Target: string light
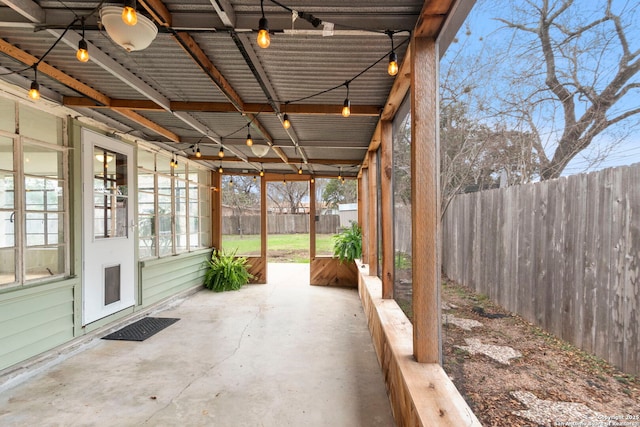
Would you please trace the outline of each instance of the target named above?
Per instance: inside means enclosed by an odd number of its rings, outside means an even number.
[[[40,99],[40,91],[39,93],[40,88],[39,84],[37,81],[37,67],[37,63],[33,65],[34,73],[34,80],[32,81],[28,95],[32,100],[36,100]]]
[[[268,21],[265,16],[264,12],[264,8],[263,6],[264,0],[261,0],[261,8],[262,16],[259,22],[259,28],[257,37],[257,41],[258,45],[262,48],[268,48],[270,44],[270,37],[268,25]]]
[[[232,178],[230,178],[229,185],[229,187],[233,187],[234,183]]]
[[[76,53],[76,58],[81,62],[87,62],[89,59],[88,48],[87,43],[84,39],[84,38],[79,41],[78,45],[78,49]]]
[[[340,180],[342,180],[341,169],[341,167],[339,171],[338,180],[342,181]]]
[[[250,124],[251,123],[247,124],[248,132],[246,141],[246,145],[250,147],[253,145],[253,141],[250,132]]]
[[[78,44],[78,49],[76,53],[76,58],[81,62],[86,62],[89,60],[88,47],[87,43],[85,39],[85,25],[84,27],[85,18],[83,17],[81,18],[82,30],[82,38]]]
[[[315,183],[315,178],[312,176],[310,179],[310,181],[312,184]]]
[[[286,114],[286,109],[288,102],[285,102],[285,111],[283,117],[283,125],[284,129],[288,129],[291,127],[291,123],[289,119],[287,112]]]
[[[221,146],[219,151],[218,153],[218,157],[220,158],[224,158],[225,155],[223,146]]]
[[[39,100],[40,98],[40,94],[39,90],[40,88],[39,83],[35,79],[31,84],[29,92],[29,97],[33,100]]]
[[[199,144],[197,144],[196,147],[196,152],[195,154],[196,158],[201,158],[202,156],[201,149],[200,151]]]
[[[254,184],[257,180],[257,176],[254,175],[253,178],[253,179]]]
[[[260,177],[264,177],[265,173],[263,168],[261,164],[261,169],[259,173]]]
[[[130,26],[135,26],[137,23],[136,0],[125,0],[122,15],[122,19],[124,23]]]
[[[394,42],[393,38],[394,32],[389,30],[387,33],[391,40],[391,52],[389,56],[388,73],[391,76],[395,76],[398,72],[398,58],[396,53],[394,49]]]
[[[300,175],[304,174],[303,173],[303,170],[301,165],[298,169],[297,173]]]
[[[341,115],[346,118],[350,116],[351,112],[350,109],[349,88],[349,83],[348,81],[343,84],[346,86],[347,91],[347,95],[344,101]]]
[[[223,169],[221,165],[221,163],[218,169],[218,173],[222,174],[223,173]]]

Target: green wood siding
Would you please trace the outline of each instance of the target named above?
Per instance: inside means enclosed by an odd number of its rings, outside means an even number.
[[[46,290],[41,287],[23,288],[0,294],[0,351],[0,370],[67,342],[73,338],[74,281],[66,281],[59,284],[47,285]]]
[[[142,305],[146,307],[182,291],[202,285],[206,268],[205,262],[211,255],[211,251],[207,250],[191,254],[184,254],[173,257],[143,262],[140,263],[140,272],[142,292]]]

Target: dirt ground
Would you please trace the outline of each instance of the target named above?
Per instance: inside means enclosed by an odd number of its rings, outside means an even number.
[[[475,294],[468,289],[452,282],[447,282],[442,290],[443,307],[443,317],[469,319],[481,322],[482,326],[465,330],[451,323],[443,324],[443,337],[444,367],[479,419],[484,426],[556,426],[560,425],[599,426],[615,425],[640,427],[640,380],[620,372],[602,360],[579,350],[571,345],[550,335],[519,317],[494,304],[486,298]],[[510,365],[500,363],[483,354],[472,354],[458,347],[470,344],[464,339],[479,339],[484,344],[512,347],[523,355],[510,360]],[[546,401],[567,402],[579,402],[588,408],[565,405],[557,408],[534,398]],[[580,418],[580,410],[593,411],[588,418]],[[530,420],[513,412],[528,411]],[[528,395],[529,400],[521,398]]]

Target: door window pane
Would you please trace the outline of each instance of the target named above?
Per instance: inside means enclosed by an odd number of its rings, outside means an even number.
[[[128,237],[128,191],[127,156],[96,146],[94,150],[93,162],[94,166],[94,238],[100,238]]]

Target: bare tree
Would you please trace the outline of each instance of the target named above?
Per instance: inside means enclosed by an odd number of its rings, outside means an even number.
[[[274,182],[269,184],[267,194],[269,198],[278,208],[281,214],[286,211],[289,213],[298,213],[303,207],[302,202],[308,195],[309,187],[307,182],[288,182],[278,183]]]
[[[529,67],[530,75],[519,76],[529,83],[542,83],[529,91],[511,111],[528,123],[535,138],[533,147],[539,158],[541,179],[557,178],[572,159],[591,144],[595,138],[611,127],[625,121],[637,126],[638,120],[629,121],[640,113],[638,98],[640,62],[640,49],[631,45],[639,41],[629,38],[632,19],[637,13],[638,3],[617,1],[623,5],[614,11],[613,0],[594,2],[576,2],[572,0],[523,0],[523,7],[517,9],[513,19],[498,19],[509,28],[515,30],[512,50],[519,60],[533,65],[541,61],[541,65]],[[558,129],[540,131],[535,119],[536,113],[546,114],[545,127],[558,115]],[[558,135],[550,155],[546,153],[542,133]],[[555,114],[557,105],[559,114]]]
[[[631,25],[639,16],[640,2],[628,0],[611,0],[596,2],[575,2],[571,0],[522,0],[517,3],[504,0],[478,0],[474,14],[494,17],[502,27],[489,30],[487,24],[480,24],[483,18],[470,18],[441,63],[441,174],[443,215],[451,197],[460,192],[488,188],[499,181],[511,185],[558,177],[577,154],[586,160],[588,167],[597,165],[640,126],[638,92],[640,88],[640,31]]]
[[[247,176],[224,176],[222,180],[222,194],[223,204],[232,208],[233,214],[237,216],[241,215],[246,208],[259,206],[260,199],[259,194],[259,184],[253,177]]]

